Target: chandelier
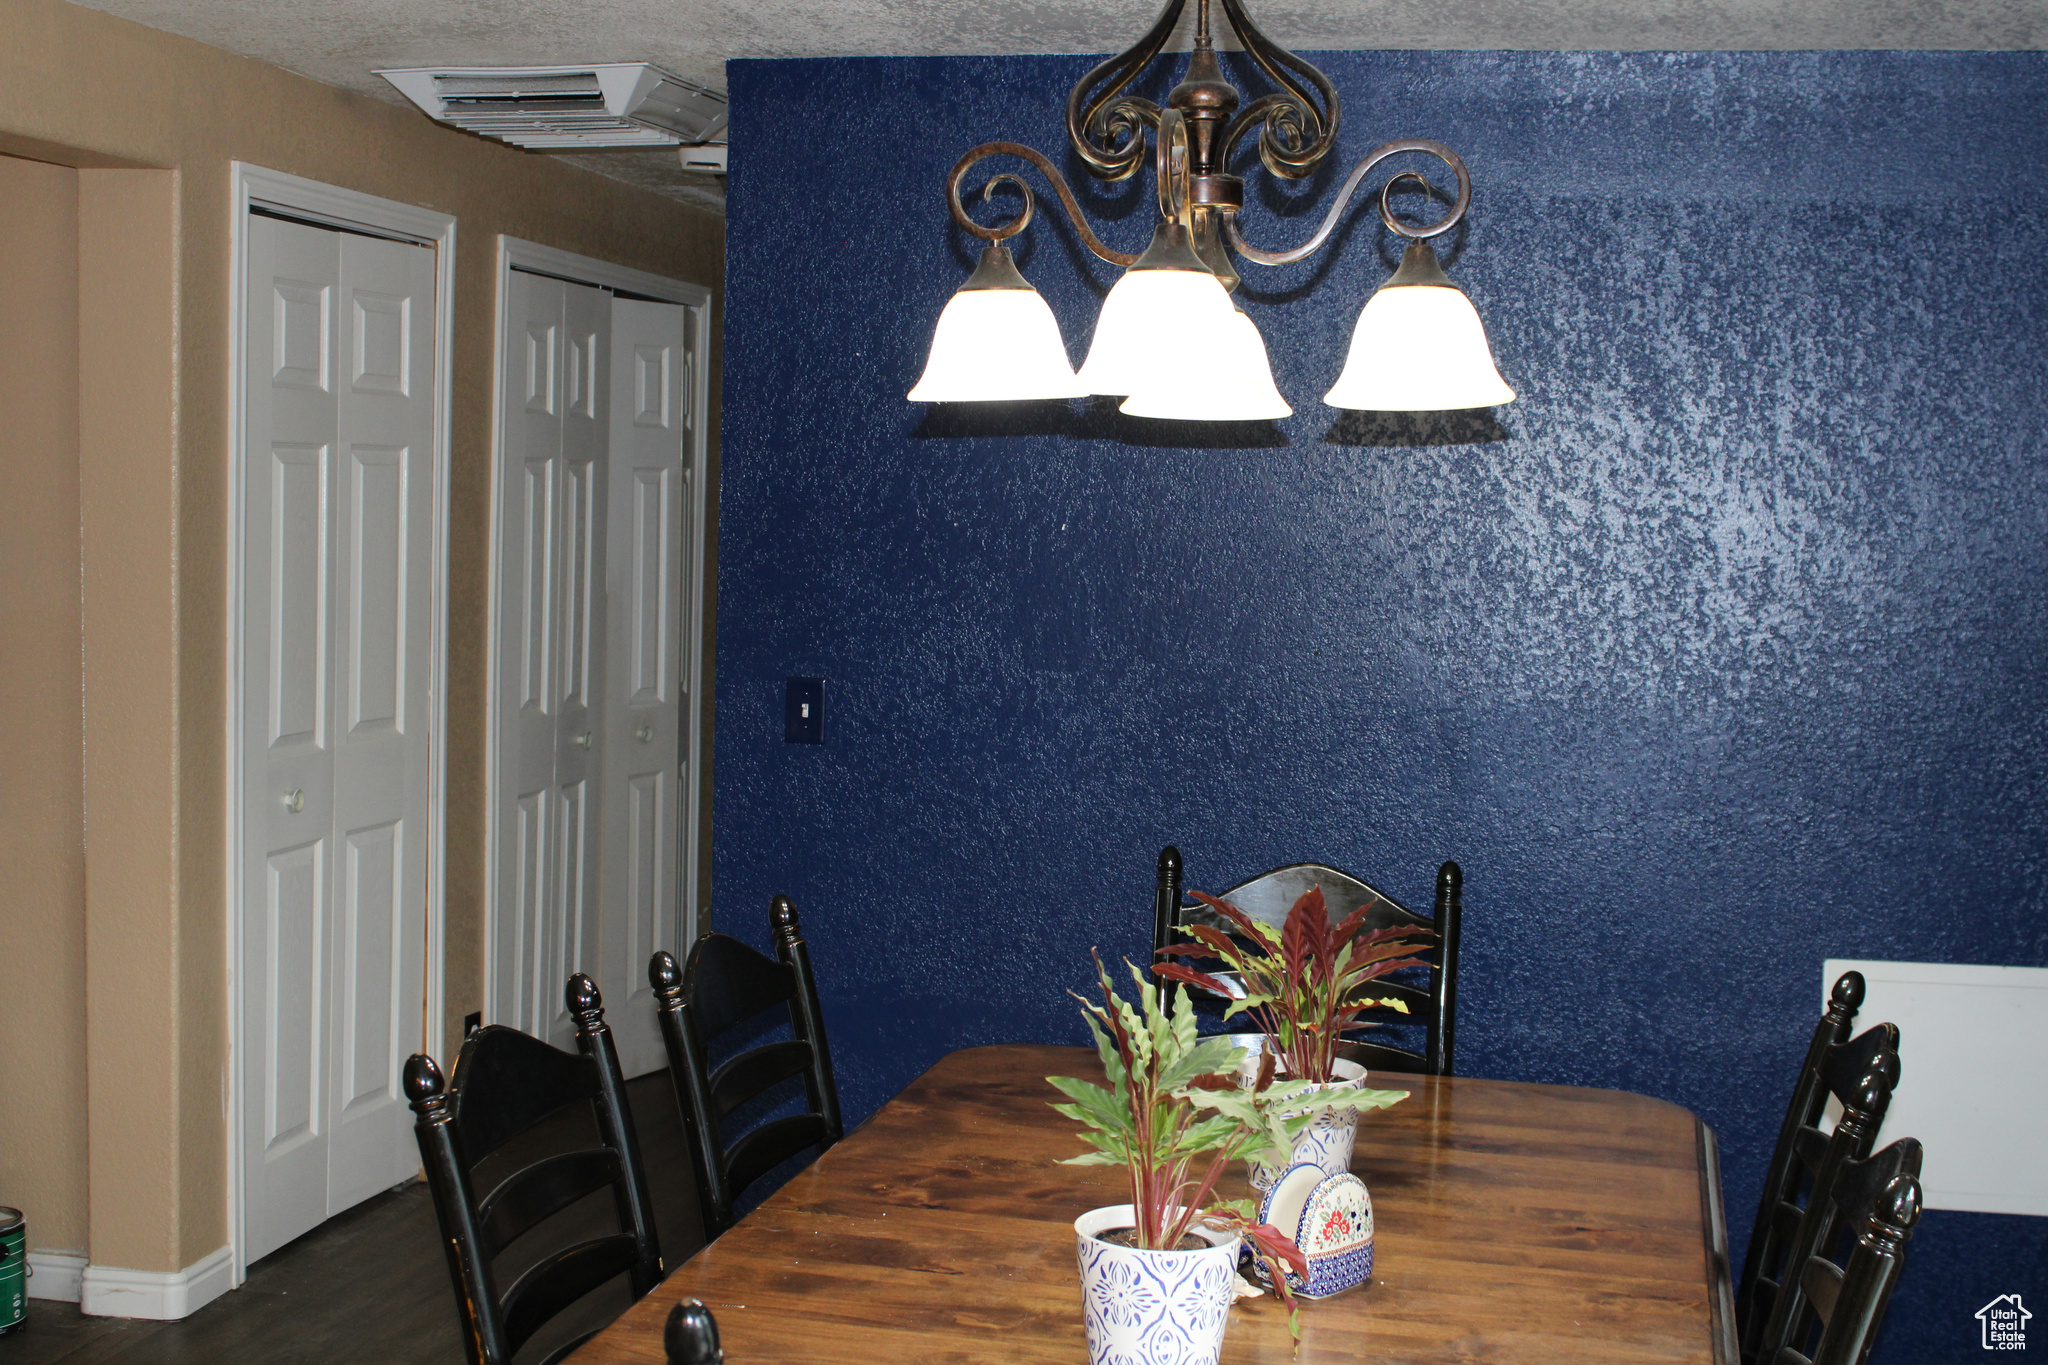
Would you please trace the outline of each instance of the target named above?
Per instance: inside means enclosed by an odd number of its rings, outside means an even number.
[[[1470,175],[1456,152],[1433,140],[1386,142],[1354,167],[1317,230],[1297,248],[1274,251],[1252,246],[1239,232],[1245,182],[1228,170],[1244,140],[1255,135],[1259,161],[1271,175],[1297,180],[1311,174],[1334,149],[1341,113],[1337,91],[1319,70],[1268,40],[1246,17],[1243,0],[1219,0],[1244,53],[1277,88],[1244,105],[1217,63],[1208,0],[1198,0],[1193,44],[1183,79],[1169,92],[1165,108],[1126,91],[1169,42],[1188,0],[1169,0],[1140,42],[1086,74],[1067,98],[1066,125],[1073,151],[1096,178],[1120,182],[1152,161],[1160,216],[1148,248],[1136,255],[1111,249],[1093,231],[1058,167],[1024,144],[992,141],[965,152],[947,177],[947,197],[954,222],[986,244],[976,267],[938,319],[926,368],[907,398],[924,402],[976,402],[1111,396],[1132,416],[1209,421],[1269,420],[1293,413],[1275,385],[1261,332],[1230,296],[1241,280],[1231,257],[1273,267],[1305,259],[1325,244],[1361,184],[1383,161],[1408,152],[1432,156],[1455,176],[1455,194],[1439,190],[1414,169],[1396,172],[1378,189],[1379,218],[1407,245],[1398,267],[1363,306],[1342,371],[1323,401],[1342,410],[1427,411],[1493,406],[1516,397],[1496,369],[1477,311],[1444,273],[1430,242],[1457,227],[1470,203]],[[1101,259],[1126,269],[1101,306],[1085,361],[1076,374],[1051,308],[1020,273],[1007,241],[1027,228],[1034,213],[1034,193],[1020,174],[999,172],[981,189],[984,202],[1004,183],[1022,195],[1022,210],[1006,222],[986,227],[969,216],[960,191],[970,168],[993,155],[1020,158],[1045,176],[1083,243]],[[1434,223],[1417,225],[1395,214],[1393,197],[1414,192],[1449,201]]]

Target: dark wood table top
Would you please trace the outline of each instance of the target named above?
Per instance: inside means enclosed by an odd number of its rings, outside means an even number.
[[[1303,1307],[1301,1361],[1440,1362],[1688,1362],[1715,1365],[1725,1350],[1726,1261],[1713,1247],[1720,1217],[1711,1135],[1680,1107],[1631,1093],[1474,1079],[1373,1075],[1373,1085],[1411,1090],[1410,1099],[1361,1119],[1353,1166],[1374,1198],[1376,1260],[1371,1284]],[[1093,1207],[1128,1201],[1115,1168],[1058,1165],[1084,1150],[1072,1124],[1051,1112],[1045,1075],[1100,1076],[1091,1050],[1005,1045],[951,1053],[855,1132],[690,1261],[573,1358],[577,1365],[664,1361],[660,1334],[671,1304],[694,1295],[712,1307],[733,1365],[945,1365],[950,1362],[1086,1362],[1072,1219]],[[1269,1296],[1237,1304],[1223,1346],[1224,1365],[1294,1360],[1283,1312]]]

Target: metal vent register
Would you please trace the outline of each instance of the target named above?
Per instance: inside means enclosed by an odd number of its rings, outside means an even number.
[[[416,68],[377,71],[433,119],[515,145],[538,150],[705,144],[725,130],[727,110],[726,96],[647,63],[519,68]]]

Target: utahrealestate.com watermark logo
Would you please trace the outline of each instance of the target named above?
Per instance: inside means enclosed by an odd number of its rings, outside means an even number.
[[[2026,1347],[2025,1325],[2032,1315],[2024,1306],[2018,1293],[1999,1296],[1974,1314],[1982,1325],[1982,1345],[1984,1350],[2005,1351],[2024,1351]]]

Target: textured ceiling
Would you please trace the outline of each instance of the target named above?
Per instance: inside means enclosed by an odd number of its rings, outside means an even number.
[[[650,61],[722,90],[725,60],[745,57],[1103,53],[1126,47],[1159,11],[1157,0],[583,0],[138,0],[92,0],[91,7],[275,64],[330,84],[397,102],[397,93],[371,72],[381,66]],[[1251,16],[1272,39],[1294,49],[1819,49],[1860,48],[2030,49],[2048,46],[2048,0],[1419,0],[1252,0]],[[570,157],[578,163],[691,202],[723,203],[717,181],[683,173],[672,154],[640,151]]]

